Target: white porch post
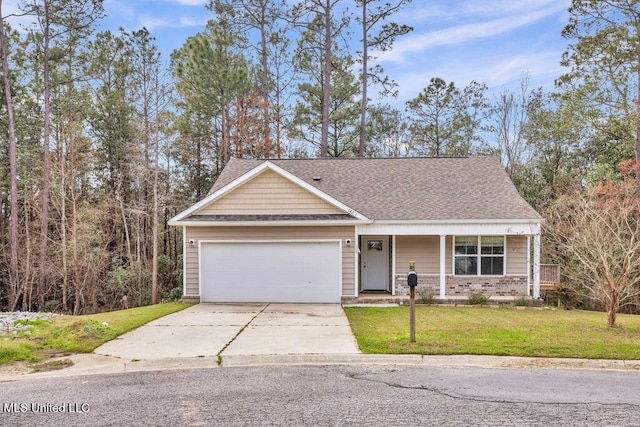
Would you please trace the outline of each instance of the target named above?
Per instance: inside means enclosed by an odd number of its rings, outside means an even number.
[[[531,244],[531,236],[527,234],[527,258],[526,256],[527,262],[527,281],[526,294],[527,296],[531,296]]]
[[[534,235],[533,272],[533,298],[540,298],[540,260],[541,238],[539,231],[538,233]]]
[[[392,234],[391,239],[392,244],[391,271],[391,293],[392,295],[396,295],[396,282],[395,284],[396,276],[396,236]]]
[[[440,296],[439,294],[440,299],[446,299],[446,235],[440,235],[440,275],[439,279],[440,291]]]

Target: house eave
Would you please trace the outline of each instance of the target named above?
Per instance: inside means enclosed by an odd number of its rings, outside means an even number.
[[[536,235],[540,233],[542,220],[532,219],[517,219],[513,220],[496,219],[492,220],[434,220],[430,221],[424,220],[407,220],[375,221],[369,224],[356,225],[356,234],[361,235],[482,235]]]
[[[244,227],[251,226],[264,227],[305,226],[353,226],[370,224],[374,221],[369,220],[365,221],[361,220],[320,220],[316,221],[312,220],[306,221],[169,221],[168,225],[172,226],[187,227]]]
[[[512,225],[530,225],[539,226],[544,221],[541,219],[517,219],[513,220],[499,219],[481,219],[463,220],[459,219],[453,220],[361,220],[357,219],[351,220],[310,220],[286,221],[282,220],[268,221],[199,221],[179,220],[171,219],[167,225],[180,227],[185,226],[204,227],[213,226],[218,227],[241,226],[321,226],[344,225],[366,226],[370,225],[377,226],[387,226],[391,227],[396,226],[400,227],[405,226],[426,226],[439,227],[451,225],[467,225],[469,226],[490,224],[507,226]]]
[[[392,225],[434,225],[457,224],[540,224],[545,221],[541,218],[537,219],[533,218],[526,219],[448,219],[426,220],[415,219],[407,220],[374,220],[373,222],[377,224]]]

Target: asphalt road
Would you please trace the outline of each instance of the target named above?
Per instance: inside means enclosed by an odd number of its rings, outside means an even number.
[[[543,369],[499,369],[369,366],[254,366],[158,372],[134,372],[119,374],[19,380],[0,384],[0,425],[5,426],[234,426],[257,425],[271,426],[406,425],[517,425],[640,426],[640,371],[598,371]]]

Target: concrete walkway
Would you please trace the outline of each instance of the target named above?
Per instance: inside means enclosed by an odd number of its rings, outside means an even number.
[[[96,354],[121,358],[131,361],[236,355],[235,356],[315,354],[360,354],[359,350],[346,317],[340,305],[336,304],[199,304],[182,311],[162,317],[106,343],[95,350]]]

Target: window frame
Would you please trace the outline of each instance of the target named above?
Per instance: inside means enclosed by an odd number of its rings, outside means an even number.
[[[506,235],[454,235],[452,243],[452,270],[453,276],[464,277],[502,277],[506,275],[506,270],[507,240]],[[502,238],[502,253],[498,253],[482,254],[482,238]],[[496,258],[502,258],[502,272],[499,274],[482,274],[482,263],[483,259]],[[456,260],[459,258],[475,258],[476,272],[471,274],[462,274],[456,272]],[[475,239],[476,244],[475,249],[475,253],[456,253],[456,244],[458,238],[464,238],[468,240]],[[485,243],[485,247],[497,248],[501,246],[487,246]]]

